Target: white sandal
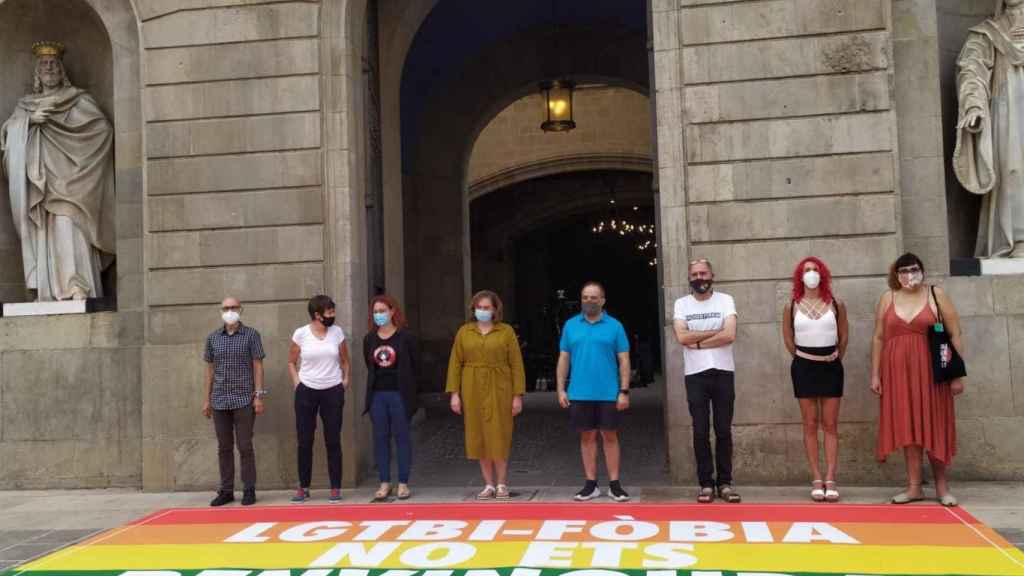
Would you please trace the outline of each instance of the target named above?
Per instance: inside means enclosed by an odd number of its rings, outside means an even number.
[[[511,498],[511,494],[507,485],[505,484],[498,484],[496,489],[495,498],[504,500]]]
[[[479,500],[486,500],[493,499],[496,494],[496,490],[494,486],[487,484],[481,492],[477,494],[476,499]]]
[[[823,502],[826,498],[826,492],[822,487],[825,483],[821,480],[813,480],[812,483],[811,499],[815,502]]]
[[[837,503],[840,499],[840,495],[836,487],[836,482],[831,480],[825,482],[825,500],[830,503]]]

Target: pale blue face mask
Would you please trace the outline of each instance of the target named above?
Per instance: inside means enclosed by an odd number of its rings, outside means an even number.
[[[390,321],[390,315],[387,313],[378,313],[374,312],[373,315],[373,319],[376,326],[381,327],[386,326]]]
[[[491,322],[493,318],[493,310],[486,310],[478,308],[474,310],[475,317],[478,322]]]

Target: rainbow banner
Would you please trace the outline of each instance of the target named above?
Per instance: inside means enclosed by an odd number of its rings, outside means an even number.
[[[7,574],[70,576],[645,576],[876,575],[945,575],[1024,576],[1024,554],[960,508],[949,509],[937,506],[779,505],[557,504],[473,504],[310,506],[165,510],[14,569]]]

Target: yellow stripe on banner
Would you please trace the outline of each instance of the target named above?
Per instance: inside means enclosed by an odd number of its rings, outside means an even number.
[[[694,544],[692,552],[673,544],[676,565],[651,564],[665,559],[667,544],[639,543],[637,549],[622,549],[619,566],[606,565],[601,568],[723,570],[761,572],[781,572],[880,573],[918,575],[965,574],[996,576],[1024,576],[1024,553],[1014,548],[808,544]],[[22,567],[26,571],[127,570],[193,569],[224,567],[259,569],[311,567],[316,560],[340,544],[330,542],[194,545],[76,546]],[[380,551],[379,563],[356,560],[362,568],[426,569],[492,568],[520,566],[529,543],[403,542],[392,550],[396,543],[379,542],[375,543],[346,543],[342,546],[356,546],[368,558]],[[564,555],[555,558],[572,560],[572,568],[591,568],[596,553],[584,543],[563,542]],[[469,550],[473,556],[457,564],[448,565],[443,562],[445,555]],[[323,567],[354,565],[350,556]],[[686,564],[688,555],[696,558],[696,563]]]

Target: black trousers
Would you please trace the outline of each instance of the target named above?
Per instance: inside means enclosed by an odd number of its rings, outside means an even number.
[[[685,376],[685,383],[688,403],[693,425],[693,446],[697,467],[698,480],[701,487],[712,487],[732,484],[732,461],[733,445],[731,431],[735,401],[734,372],[710,369],[703,372]],[[713,420],[715,435],[714,461],[712,457],[710,437],[710,428]],[[717,483],[714,477],[717,468]]]
[[[255,489],[256,474],[253,438],[255,415],[253,406],[249,405],[238,409],[230,410],[213,410],[213,418],[218,444],[218,453],[221,491],[230,492],[234,490],[235,463],[234,450],[236,443],[239,452],[241,469],[241,480],[244,489]]]
[[[308,488],[311,483],[313,448],[318,413],[324,427],[324,435],[330,484],[331,488],[340,488],[342,464],[341,433],[344,401],[344,389],[340,384],[324,390],[310,388],[300,383],[295,392],[295,417],[298,441],[298,474],[301,487]]]

